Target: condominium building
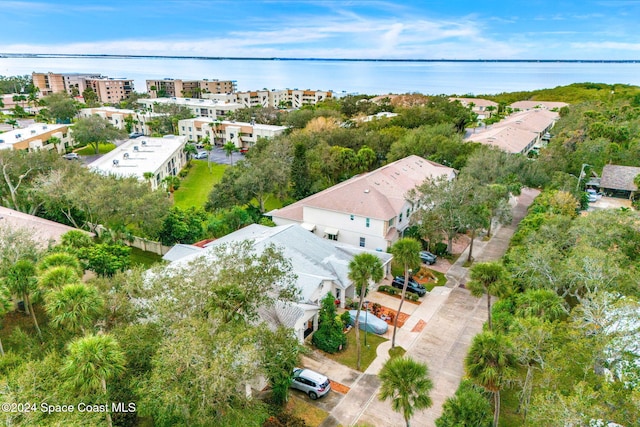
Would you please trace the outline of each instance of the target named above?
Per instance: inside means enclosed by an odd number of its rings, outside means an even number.
[[[223,94],[235,92],[236,88],[236,80],[216,80],[218,79],[186,80],[166,78],[161,80],[146,80],[147,92],[151,98],[180,97],[201,98],[203,94]]]
[[[186,161],[186,154],[184,148],[186,141],[186,137],[182,136],[168,135],[161,138],[144,137],[127,141],[113,150],[88,165],[92,171],[106,175],[113,175],[121,177],[135,177],[141,181],[149,180],[152,190],[160,187],[163,180],[168,176],[175,176],[183,166]],[[144,177],[146,173],[152,173],[152,178]]]
[[[238,109],[243,108],[242,104],[231,102],[224,102],[213,99],[199,99],[187,98],[172,97],[168,98],[156,98],[152,99],[146,98],[139,99],[138,103],[144,106],[148,111],[155,112],[158,105],[180,105],[190,109],[194,116],[199,117],[209,117],[215,119],[218,117],[223,116]]]
[[[55,93],[65,92],[71,95],[81,95],[88,87],[92,88],[97,95],[100,102],[105,103],[113,103],[121,101],[134,91],[134,85],[133,80],[121,78],[109,78],[97,73],[90,73],[86,74],[80,73],[39,73],[33,72],[32,75],[33,84],[39,89],[41,95],[45,96]]]
[[[64,153],[66,148],[73,145],[73,140],[70,134],[68,125],[56,124],[35,123],[27,127],[6,132],[0,134],[0,149],[27,150],[31,151],[42,150],[56,150],[60,153]]]
[[[180,135],[186,136],[188,140],[196,142],[208,137],[212,144],[219,145],[223,145],[229,142],[233,142],[236,147],[242,150],[250,148],[256,143],[259,138],[265,138],[270,139],[285,132],[287,128],[286,126],[280,126],[232,121],[217,121],[211,118],[205,117],[180,120],[178,123],[178,130]]]
[[[277,90],[264,90],[256,91],[236,92],[237,102],[243,105],[243,107],[252,107],[256,106],[280,108],[282,107],[293,108],[299,108],[305,105],[314,105],[320,102],[333,97],[333,92],[329,91],[320,91],[291,89]]]
[[[152,133],[147,122],[165,114],[160,113],[144,112],[128,109],[120,109],[113,107],[97,107],[95,108],[84,108],[79,111],[78,117],[85,118],[93,115],[97,115],[106,119],[117,129],[127,129],[127,121],[131,122],[131,132],[139,133],[144,135],[148,135]]]

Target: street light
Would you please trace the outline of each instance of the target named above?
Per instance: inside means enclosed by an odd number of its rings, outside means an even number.
[[[579,190],[580,182],[584,174],[584,170],[586,166],[591,167],[591,165],[587,164],[582,164],[582,166],[581,171],[579,175],[578,180],[576,187],[576,191],[578,191]]]

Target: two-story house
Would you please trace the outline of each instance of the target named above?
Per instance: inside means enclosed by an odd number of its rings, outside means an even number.
[[[373,250],[384,251],[402,236],[405,229],[409,226],[410,218],[416,208],[407,199],[407,193],[428,179],[444,176],[451,180],[457,175],[454,169],[424,159],[418,156],[413,155],[384,166],[374,171],[357,176],[290,205],[267,213],[277,225],[296,223],[320,237]]]

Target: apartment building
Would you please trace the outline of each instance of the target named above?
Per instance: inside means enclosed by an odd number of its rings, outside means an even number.
[[[243,107],[240,103],[222,102],[215,99],[199,99],[172,97],[170,98],[157,98],[151,99],[147,98],[139,99],[138,103],[144,106],[145,109],[152,112],[158,112],[155,110],[158,105],[168,105],[166,104],[180,105],[189,108],[194,116],[199,117],[209,117],[214,119],[218,118]]]
[[[33,85],[39,88],[41,96],[45,96],[54,93],[66,92],[70,95],[81,95],[89,87],[93,89],[101,103],[114,103],[122,100],[129,96],[134,90],[134,84],[133,80],[121,78],[111,78],[103,76],[98,73],[91,73],[87,74],[79,73],[40,73],[32,72]]]
[[[161,187],[163,179],[168,176],[176,176],[186,161],[186,153],[184,153],[184,147],[186,143],[186,137],[182,136],[168,135],[161,138],[144,137],[127,141],[113,150],[88,165],[92,171],[106,175],[114,175],[120,177],[135,177],[141,181],[146,181],[145,173],[149,172],[154,175],[149,181],[152,189],[157,189]]]
[[[202,94],[225,94],[235,92],[236,88],[236,80],[216,80],[218,79],[186,80],[166,78],[161,80],[146,80],[147,93],[153,98],[178,97],[203,98]]]
[[[139,133],[145,135],[151,134],[151,130],[148,125],[148,122],[159,116],[165,115],[161,113],[146,112],[142,112],[129,109],[120,109],[113,107],[98,107],[94,108],[84,108],[79,111],[78,117],[85,118],[93,115],[97,115],[106,119],[115,127],[119,129],[126,129],[128,120],[131,124],[131,132]]]
[[[73,141],[68,125],[56,124],[35,123],[24,128],[11,130],[0,134],[0,149],[27,150],[31,151],[40,150],[56,150],[60,153],[64,153],[66,148],[73,145]],[[51,143],[51,138],[57,138],[57,141]]]
[[[179,135],[186,136],[188,140],[196,142],[208,137],[212,144],[219,145],[223,145],[229,142],[233,142],[237,148],[243,150],[248,149],[254,145],[260,137],[270,139],[285,132],[287,128],[286,126],[280,126],[222,120],[218,121],[207,117],[196,118],[180,120],[178,124]]]
[[[241,92],[236,92],[237,102],[248,108],[256,106],[280,108],[282,107],[293,108],[299,108],[305,105],[314,105],[322,101],[333,97],[332,91],[320,91],[291,89],[277,90],[265,90]]]
[[[134,91],[134,81],[122,78],[109,78],[105,77],[103,78],[99,78],[87,79],[85,80],[87,87],[91,87],[97,95],[100,102],[105,103],[115,103],[125,99]]]

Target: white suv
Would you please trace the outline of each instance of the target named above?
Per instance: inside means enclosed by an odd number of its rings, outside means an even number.
[[[296,368],[293,372],[293,377],[291,387],[302,391],[309,395],[309,397],[313,400],[323,396],[329,392],[331,388],[330,383],[327,377],[309,369]]]

